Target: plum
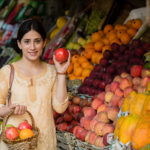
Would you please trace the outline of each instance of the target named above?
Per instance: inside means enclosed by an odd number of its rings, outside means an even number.
[[[111,50],[114,52],[118,52],[119,50],[120,45],[116,43],[113,43],[111,46]]]
[[[112,57],[112,52],[109,50],[105,50],[105,52],[103,54],[103,58],[110,60]]]
[[[116,67],[112,66],[110,66],[109,68],[108,66],[107,73],[108,73],[112,75],[116,73]]]
[[[136,56],[141,58],[142,56],[143,58],[144,53],[144,49],[140,48],[136,48],[135,50],[135,54]]]
[[[138,39],[133,39],[131,45],[135,48],[142,46],[141,45],[141,41]]]
[[[124,54],[127,49],[128,49],[128,46],[123,44],[122,44],[119,49],[119,52],[122,54]]]
[[[109,64],[109,61],[107,59],[103,58],[101,58],[100,61],[100,65],[104,66]]]

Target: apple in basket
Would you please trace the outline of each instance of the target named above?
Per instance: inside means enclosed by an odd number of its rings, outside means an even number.
[[[7,128],[5,133],[7,138],[10,140],[15,140],[19,137],[19,133],[17,129],[18,128],[13,127],[9,127]]]
[[[31,131],[32,127],[28,122],[26,119],[24,122],[19,124],[18,129],[21,131],[25,129],[30,129]]]
[[[55,56],[56,60],[60,62],[61,63],[67,61],[67,60],[69,56],[69,54],[67,50],[63,48],[60,48],[55,51]]]

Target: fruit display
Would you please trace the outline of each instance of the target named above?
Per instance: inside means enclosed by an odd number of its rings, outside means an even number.
[[[78,91],[82,94],[87,94],[90,96],[100,93],[105,90],[105,87],[109,88],[108,87],[108,85],[113,81],[114,77],[116,81],[117,76],[122,74],[123,72],[130,73],[132,65],[140,65],[142,69],[145,63],[144,60],[144,53],[148,52],[147,51],[147,47],[146,49],[147,43],[141,43],[141,41],[136,39],[135,39],[128,45],[123,45],[125,44],[120,45],[116,43],[113,43],[110,48],[111,48],[111,52],[110,50],[105,50],[105,52],[103,54],[103,58],[100,59],[99,64],[96,64],[94,67],[93,71],[91,71],[90,75],[84,79],[83,86],[82,84]],[[132,77],[132,72],[136,73],[135,72],[133,67],[131,74]],[[120,91],[118,90],[116,93],[117,93]],[[112,59],[113,57],[113,61]],[[110,62],[111,60],[111,64]]]
[[[88,20],[86,25],[85,32],[87,34],[91,34],[97,31],[98,27],[99,24],[105,15],[106,13],[102,11],[96,10],[94,12],[93,10]]]
[[[68,20],[66,17],[59,17],[56,22],[56,24],[54,28],[47,34],[47,44],[55,37],[60,30],[64,27]]]
[[[149,74],[150,70],[144,68],[140,65],[133,65],[130,70],[130,72],[123,72],[119,75],[115,76],[111,83],[106,85],[105,90],[100,92],[99,94],[94,95],[90,102],[86,96],[83,100],[80,96],[74,96],[70,102],[69,100],[69,105],[67,110],[63,114],[59,114],[54,111],[53,113],[57,130],[61,130],[66,131],[72,133],[75,137],[83,142],[85,141],[91,145],[95,145],[96,147],[100,147],[102,148],[109,145],[107,141],[107,137],[110,133],[114,133],[115,140],[119,136],[119,140],[125,144],[131,140],[131,134],[133,130],[138,122],[140,118],[140,116],[144,116],[149,109],[149,93],[145,93],[149,85],[150,87],[150,79]],[[123,114],[117,121],[117,115],[121,108],[123,113],[129,111],[130,115],[129,114],[126,118]],[[86,88],[82,89],[86,91]]]
[[[17,128],[15,127],[11,124],[7,124],[5,127],[5,131],[6,137],[10,140],[16,140],[25,139],[33,136],[34,134],[33,130],[32,132],[32,126],[27,122],[29,121],[25,121],[21,123],[20,123],[18,127]]]

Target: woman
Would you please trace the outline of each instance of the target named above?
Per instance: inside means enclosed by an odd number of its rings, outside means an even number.
[[[53,108],[56,112],[61,113],[65,111],[68,105],[68,98],[66,86],[65,75],[66,71],[70,64],[70,52],[69,57],[67,62],[61,64],[55,59],[55,55],[53,58],[55,66],[50,65],[40,61],[40,56],[46,43],[46,34],[41,24],[33,20],[29,20],[22,23],[18,31],[17,42],[19,47],[22,51],[23,55],[21,60],[17,62],[12,64],[15,70],[13,83],[11,91],[12,93],[11,100],[11,104],[9,108],[7,99],[9,84],[10,70],[10,66],[8,65],[4,67],[0,70],[0,117],[2,118],[14,109],[14,114],[9,117],[7,124],[11,124],[16,127],[22,122],[26,119],[32,125],[30,118],[26,112],[26,110],[30,111],[34,117],[36,126],[39,127],[40,131],[38,142],[37,150],[57,150],[56,142],[55,127],[53,117]],[[8,150],[7,146],[1,141],[0,144],[0,150]]]

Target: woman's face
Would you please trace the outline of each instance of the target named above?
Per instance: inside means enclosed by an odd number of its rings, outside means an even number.
[[[21,50],[22,48],[23,57],[24,57],[29,60],[34,61],[38,59],[39,59],[39,58],[42,53],[44,46],[45,48],[46,40],[44,42],[40,34],[34,30],[30,30],[29,32],[25,34],[21,40],[21,42],[18,41],[18,45]]]

